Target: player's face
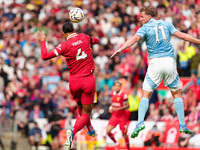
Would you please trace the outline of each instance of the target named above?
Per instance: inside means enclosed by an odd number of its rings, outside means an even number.
[[[142,24],[143,25],[147,23],[147,21],[148,23],[151,18],[151,16],[146,14],[145,12],[141,12],[140,20]]]
[[[114,89],[117,93],[120,92],[121,88],[121,84],[120,83],[116,83],[115,82]]]

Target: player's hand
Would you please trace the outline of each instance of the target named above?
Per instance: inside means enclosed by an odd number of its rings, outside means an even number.
[[[109,108],[109,113],[113,113],[113,107],[111,105]]]
[[[112,58],[119,55],[122,51],[121,50],[117,50],[110,58]]]
[[[46,41],[46,37],[43,32],[42,34],[39,30],[36,35],[36,37],[39,42]]]

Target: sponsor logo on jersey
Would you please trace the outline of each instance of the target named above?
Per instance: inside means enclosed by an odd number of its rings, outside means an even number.
[[[113,101],[112,106],[120,106],[120,103],[116,103],[114,102]]]

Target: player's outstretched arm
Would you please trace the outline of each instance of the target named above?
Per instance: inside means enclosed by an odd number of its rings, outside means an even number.
[[[198,44],[200,44],[200,40],[188,34],[178,31],[177,31],[172,35],[176,35],[175,36],[186,41]]]
[[[138,35],[135,35],[129,39],[124,43],[126,44],[123,44],[123,46],[113,54],[110,58],[112,58],[119,55],[122,51],[130,47],[140,40],[142,38]]]
[[[53,52],[55,51],[47,52],[45,41],[46,41],[46,37],[43,33],[42,34],[39,30],[36,35],[37,40],[41,43],[41,55],[43,60],[46,60],[56,57],[56,54]]]

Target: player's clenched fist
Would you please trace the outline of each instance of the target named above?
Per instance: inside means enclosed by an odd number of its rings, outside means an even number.
[[[43,32],[42,34],[39,30],[36,35],[36,37],[39,42],[46,41],[46,37]]]

